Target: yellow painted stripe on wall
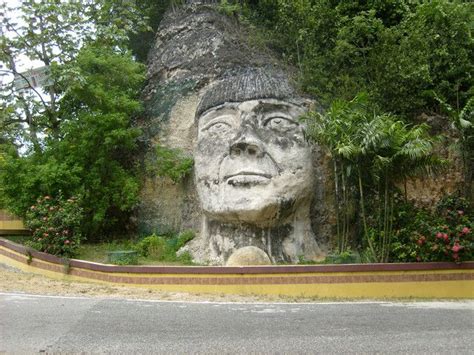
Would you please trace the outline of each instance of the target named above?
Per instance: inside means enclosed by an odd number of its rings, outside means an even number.
[[[266,274],[262,273],[256,274],[186,274],[165,274],[160,273],[159,276],[165,278],[240,278],[250,278],[273,277],[318,276],[368,276],[375,275],[379,276],[390,275],[430,275],[453,274],[474,274],[474,269],[459,269],[455,270],[424,270],[402,271],[388,271],[366,272],[335,272],[325,273],[321,272],[303,273],[272,273]],[[126,277],[155,278],[156,275],[148,273],[110,273],[85,269],[81,269],[87,271],[87,272],[99,275],[113,275],[117,277]],[[18,256],[22,258],[26,261],[27,257],[25,255],[4,247],[0,245],[0,248]],[[58,264],[51,263],[46,261],[34,258],[34,260],[41,263],[58,266]]]
[[[10,220],[8,221],[0,221],[0,230],[24,230],[26,229],[22,221],[20,220]]]
[[[78,281],[132,287],[138,287],[168,292],[178,292],[249,295],[275,295],[295,297],[338,298],[342,299],[361,298],[437,298],[460,299],[474,299],[474,280],[407,282],[346,283],[336,284],[318,284],[248,285],[243,284],[233,285],[158,285],[117,283],[97,280],[50,271],[28,265],[0,255],[0,262],[20,269],[24,271],[43,275],[51,278],[68,281]],[[206,275],[206,277],[227,277],[227,275]],[[470,270],[451,270],[463,273],[470,272]],[[151,276],[146,274],[138,274],[137,277]],[[428,273],[441,273],[441,271],[431,271]],[[133,274],[121,274],[125,276],[131,277]],[[36,261],[48,264],[49,263],[35,259]],[[182,275],[188,277],[193,277],[196,275]],[[288,278],[295,275],[287,274]],[[273,276],[275,275],[258,275],[261,276]],[[175,277],[178,275],[169,275]]]

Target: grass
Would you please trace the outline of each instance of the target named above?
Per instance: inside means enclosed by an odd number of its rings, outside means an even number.
[[[132,250],[138,253],[138,261],[134,258],[131,260],[121,260],[124,264],[137,265],[193,265],[191,256],[186,252],[178,256],[177,253],[184,245],[194,237],[194,233],[190,231],[186,231],[179,235],[161,236],[152,235],[138,240],[120,240],[95,244],[84,244],[79,247],[76,258],[95,262],[104,263],[108,262],[107,252]]]
[[[96,244],[83,244],[78,248],[78,252],[75,259],[85,260],[100,263],[108,263],[107,258],[107,252],[113,251],[124,250],[133,250],[134,243],[129,241],[119,241],[117,242],[108,242]],[[186,265],[179,261],[173,261],[161,260],[158,258],[150,255],[146,257],[139,256],[137,265],[156,265],[169,266]]]
[[[152,237],[155,238],[160,238],[168,244],[160,253],[153,252],[153,248],[150,249],[151,252],[143,253],[143,243],[134,239],[123,239],[99,243],[83,243],[78,247],[77,254],[73,259],[77,259],[100,263],[109,263],[107,253],[113,251],[135,250],[139,252],[138,263],[133,265],[152,265],[171,266],[194,265],[190,259],[185,255],[182,257],[177,257],[176,252],[185,242],[191,239],[188,231],[188,238],[184,233],[180,236],[162,237]],[[19,244],[24,244],[33,238],[29,235],[2,235],[1,237]],[[147,254],[145,257],[143,254]]]

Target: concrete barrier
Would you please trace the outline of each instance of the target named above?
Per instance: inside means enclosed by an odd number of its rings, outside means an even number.
[[[23,221],[4,210],[0,210],[0,235],[19,234],[28,234],[29,232],[24,225]]]
[[[434,263],[378,264],[266,266],[242,267],[172,266],[119,266],[89,262],[75,259],[64,260],[55,256],[35,251],[7,240],[0,238],[0,262],[30,272],[40,274],[57,279],[83,281],[143,287],[166,291],[200,293],[270,295],[348,299],[362,298],[366,299],[399,298],[474,299],[474,262],[467,262],[460,264],[446,262]]]

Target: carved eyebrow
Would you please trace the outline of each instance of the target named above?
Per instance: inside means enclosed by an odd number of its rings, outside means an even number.
[[[264,111],[269,110],[273,110],[277,111],[279,110],[283,111],[287,111],[292,108],[292,105],[285,103],[275,103],[263,102],[259,102],[255,108],[254,110],[256,110],[263,111],[262,113],[266,113]]]
[[[219,113],[219,111],[227,110],[232,111],[237,111],[237,106],[236,108],[235,103],[225,103],[218,106],[210,108],[207,110],[203,112],[198,116],[195,118],[199,121],[203,118],[214,113]]]

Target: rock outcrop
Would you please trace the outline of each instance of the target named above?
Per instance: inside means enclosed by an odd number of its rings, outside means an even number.
[[[221,13],[212,5],[192,4],[167,14],[160,25],[154,46],[149,56],[148,81],[144,94],[147,115],[138,122],[143,129],[144,163],[145,171],[156,162],[155,147],[159,145],[179,150],[195,159],[195,171],[178,184],[167,178],[146,174],[137,217],[140,232],[147,234],[194,229],[199,236],[187,247],[197,261],[224,264],[235,251],[249,246],[261,249],[275,262],[297,262],[300,257],[314,259],[323,256],[331,234],[331,180],[327,156],[317,146],[307,146],[298,116],[315,103],[297,92],[289,71],[280,64],[268,49],[250,46],[245,30],[236,20]],[[234,131],[224,129],[227,121],[213,127],[213,135],[204,144],[198,134],[205,128],[198,126],[201,118],[211,111],[221,117],[222,107],[232,110],[235,120]],[[213,138],[217,150],[219,140],[235,148],[218,148],[231,150],[235,153],[249,154],[244,160],[234,159],[226,169],[213,160]],[[234,147],[229,143],[242,135],[241,127],[249,125],[260,126],[250,134],[259,135],[259,142],[249,144],[248,137]],[[225,188],[213,197],[206,188],[210,182],[207,169],[215,166],[217,176],[211,184]],[[233,204],[242,207],[239,211],[230,207],[222,200],[225,196]],[[223,207],[219,211],[206,205],[210,201]],[[233,170],[222,177],[222,169]],[[270,117],[269,112],[284,111]]]

